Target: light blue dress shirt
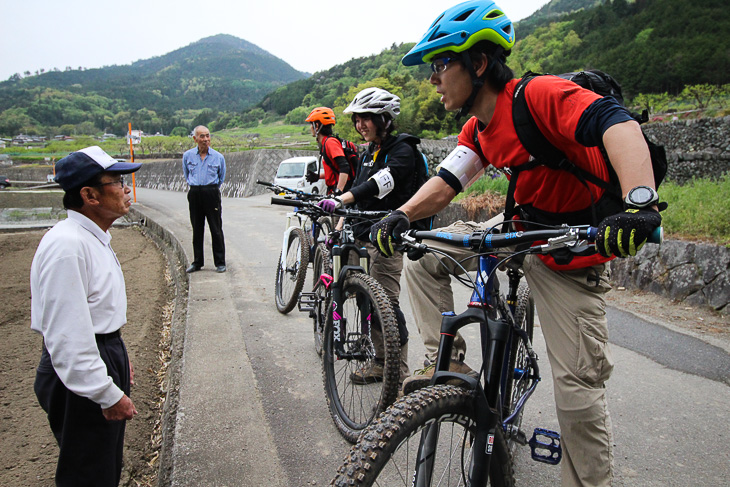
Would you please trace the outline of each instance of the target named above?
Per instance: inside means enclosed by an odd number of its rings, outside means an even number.
[[[211,148],[208,149],[208,154],[203,161],[199,153],[199,149],[196,147],[189,150],[184,153],[182,162],[184,175],[187,182],[190,186],[202,186],[214,184],[219,186],[224,182],[226,170],[225,160],[222,154]]]

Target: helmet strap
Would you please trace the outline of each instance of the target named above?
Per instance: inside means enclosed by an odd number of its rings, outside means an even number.
[[[496,62],[499,62],[505,50],[499,45],[493,56],[487,56],[487,69],[485,69],[481,76],[478,76],[471,60],[468,51],[461,51],[461,60],[469,72],[472,82],[472,90],[470,95],[464,104],[456,114],[456,118],[457,122],[469,113],[479,92],[486,82],[489,73],[494,67]]]
[[[320,131],[323,126],[324,125],[319,122],[312,122],[312,126],[314,127],[315,131],[315,137],[319,135]]]
[[[477,75],[470,57],[468,51],[463,51],[461,54],[461,60],[469,73],[472,81],[472,90],[467,100],[457,113],[456,118],[457,122],[463,117],[468,114],[472,107],[478,93],[484,84],[487,72],[487,70],[485,70],[481,77]]]

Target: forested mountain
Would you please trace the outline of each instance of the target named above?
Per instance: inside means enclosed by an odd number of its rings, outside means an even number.
[[[10,113],[0,118],[0,133],[12,132],[13,126],[38,125],[48,126],[75,125],[87,121],[99,130],[113,130],[121,133],[129,120],[146,131],[170,131],[185,114],[186,110],[201,110],[239,112],[260,101],[262,97],[277,87],[307,76],[264,50],[244,40],[228,35],[218,35],[203,39],[165,55],[127,65],[84,70],[52,71],[34,76],[15,76],[0,84],[0,112],[11,109]]]
[[[632,97],[639,93],[679,93],[684,86],[707,83],[717,85],[728,83],[730,77],[730,13],[725,0],[637,0],[631,3],[624,0],[612,0],[594,7],[559,16],[556,21],[546,18],[536,20],[528,37],[521,37],[521,23],[516,26],[518,42],[510,59],[510,65],[519,75],[528,69],[539,72],[561,73],[578,69],[599,68],[612,74],[621,83],[626,95]]]
[[[517,43],[507,63],[519,77],[529,69],[535,72],[559,73],[592,68],[599,68],[609,73],[622,84],[625,98],[630,99],[638,94],[663,93],[677,94],[687,85],[709,84],[720,85],[730,82],[730,11],[723,0],[639,0],[629,3],[625,0],[553,0],[531,16],[515,24]],[[455,125],[452,115],[447,117],[427,79],[427,67],[405,68],[398,62],[413,44],[402,44],[368,58],[357,59],[278,89],[264,99],[257,109],[272,110],[280,114],[288,113],[287,120],[293,123],[300,122],[313,106],[324,105],[334,107],[336,113],[347,105],[359,88],[375,85],[392,91],[403,99],[402,114],[398,120],[399,127],[412,133],[429,135],[453,133]],[[357,136],[347,125],[337,127],[346,135]]]

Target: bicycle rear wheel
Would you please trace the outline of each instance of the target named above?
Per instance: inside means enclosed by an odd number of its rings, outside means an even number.
[[[420,389],[400,399],[363,432],[356,445],[352,447],[331,485],[339,487],[356,486],[470,486],[467,476],[473,458],[471,449],[476,429],[473,392],[454,386],[438,385]],[[489,485],[496,487],[514,486],[514,475],[512,457],[499,427],[495,435],[489,470]],[[423,432],[432,441],[425,458],[418,459]],[[416,467],[420,470],[416,479]],[[424,465],[431,465],[427,471]]]
[[[299,228],[292,228],[286,244],[287,250],[286,261],[282,263],[282,257],[281,252],[277,264],[275,286],[275,301],[278,311],[285,314],[291,311],[296,304],[305,280],[307,267],[309,259],[309,250],[304,232]]]
[[[362,273],[353,273],[346,277],[342,285],[343,302],[338,310],[334,305],[327,312],[324,334],[323,378],[329,411],[338,430],[349,442],[355,442],[360,434],[376,416],[395,400],[398,391],[400,350],[398,329],[390,300],[378,282],[370,276]],[[335,352],[333,316],[336,312],[344,324],[340,331],[346,357],[338,357]],[[363,326],[369,326],[369,332],[364,332]]]
[[[515,332],[513,338],[505,389],[505,404],[503,410],[503,418],[506,418],[513,413],[519,400],[528,388],[533,371],[530,365],[527,349],[524,342],[518,338]],[[518,289],[517,303],[514,315],[515,322],[527,335],[532,344],[533,339],[535,310],[534,302],[528,284],[521,283]],[[521,411],[512,423],[511,430],[516,433],[521,424],[522,414]],[[511,434],[507,434],[508,440],[511,444]]]
[[[331,313],[331,296],[327,291],[325,284],[319,277],[323,274],[332,275],[332,264],[331,255],[327,247],[323,242],[316,245],[313,261],[313,282],[312,291],[317,297],[315,301],[314,311],[312,312],[314,340],[315,350],[320,357],[323,353],[323,340],[324,330],[327,314]]]

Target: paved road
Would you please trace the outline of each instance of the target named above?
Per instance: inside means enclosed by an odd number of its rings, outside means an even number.
[[[326,408],[319,361],[313,349],[311,323],[303,313],[278,314],[273,303],[274,263],[279,253],[286,209],[269,205],[268,195],[244,199],[223,199],[223,216],[229,272],[220,275],[213,272],[209,236],[205,236],[207,267],[191,276],[178,417],[173,452],[172,485],[249,486],[291,486],[328,485],[349,446],[338,434]],[[617,486],[725,485],[730,477],[730,425],[728,421],[730,398],[730,358],[727,351],[637,318],[624,310],[609,310],[616,368],[609,384],[609,404],[614,425]],[[138,189],[138,209],[177,236],[189,257],[193,253],[185,193]],[[524,426],[557,429],[549,367],[539,332],[535,342],[544,380],[526,409]],[[546,486],[559,484],[559,468],[532,462],[525,451],[518,458],[519,485]],[[411,331],[410,364],[413,369],[422,361],[423,350],[404,295],[402,300]],[[473,346],[467,359],[475,363]]]

